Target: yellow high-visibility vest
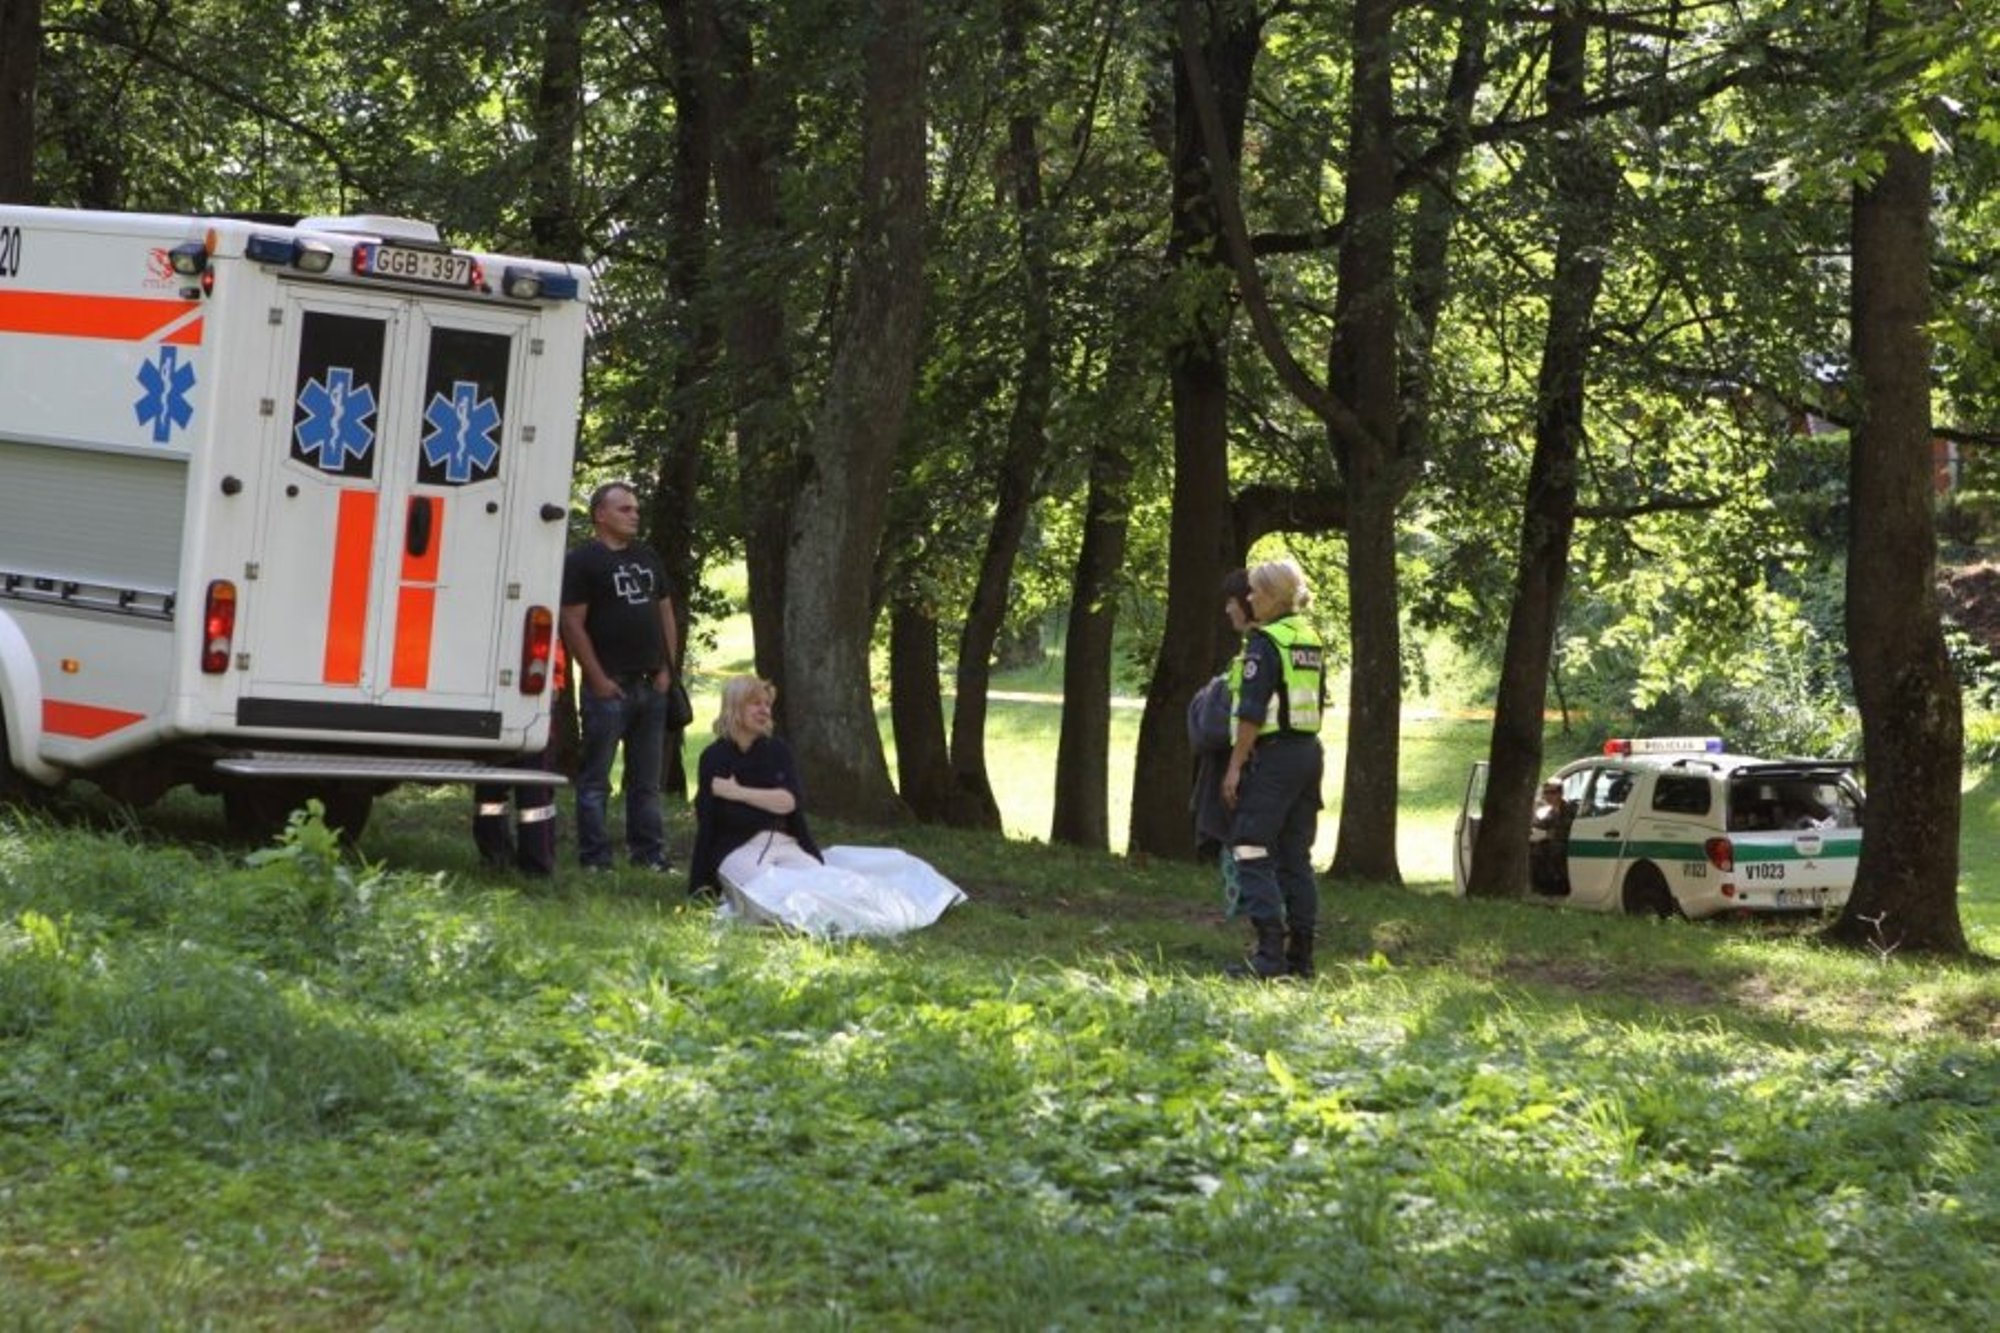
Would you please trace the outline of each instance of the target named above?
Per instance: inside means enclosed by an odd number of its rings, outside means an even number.
[[[1260,726],[1260,737],[1287,732],[1317,734],[1323,716],[1325,651],[1315,628],[1297,616],[1286,616],[1251,631],[1267,636],[1276,646],[1283,679],[1272,695],[1277,707],[1268,710]],[[1232,663],[1230,677],[1232,712],[1242,697],[1243,665],[1250,647],[1246,638],[1245,652]]]

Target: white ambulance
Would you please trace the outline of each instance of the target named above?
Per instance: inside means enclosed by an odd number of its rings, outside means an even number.
[[[274,220],[64,211],[0,205],[0,796],[81,776],[138,805],[181,783],[222,795],[233,828],[260,836],[310,795],[326,801],[331,823],[357,833],[376,794],[397,782],[474,782],[544,743],[585,334],[589,277],[579,266],[450,248],[428,224],[379,216]]]
[[[1863,795],[1847,762],[1815,759],[1770,760],[1725,753],[1720,737],[1664,737],[1610,740],[1601,755],[1572,761],[1547,779],[1561,787],[1561,801],[1537,827],[1521,831],[1531,846],[1529,900],[1644,916],[1786,915],[1841,908],[1852,892],[1862,841]],[[1485,794],[1487,764],[1472,769],[1455,827],[1455,890],[1464,894]]]

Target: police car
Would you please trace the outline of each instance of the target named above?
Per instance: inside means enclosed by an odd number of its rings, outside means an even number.
[[[1724,753],[1719,737],[1611,739],[1601,755],[1567,763],[1548,780],[1561,785],[1561,807],[1548,806],[1525,836],[1543,844],[1531,856],[1531,897],[1538,901],[1637,915],[1703,918],[1726,913],[1789,914],[1840,908],[1852,890],[1862,839],[1863,794],[1846,762],[1824,760],[1768,760]],[[1486,763],[1475,764],[1455,826],[1454,889],[1463,895],[1485,792]]]

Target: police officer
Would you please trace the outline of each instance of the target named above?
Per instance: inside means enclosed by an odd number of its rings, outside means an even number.
[[[1255,623],[1231,674],[1236,733],[1223,781],[1223,801],[1231,809],[1230,844],[1236,865],[1242,914],[1249,917],[1256,943],[1246,963],[1230,970],[1234,976],[1312,978],[1319,893],[1311,862],[1325,758],[1318,736],[1325,700],[1325,656],[1317,631],[1302,617],[1313,597],[1304,575],[1293,560],[1260,563],[1249,570],[1249,597]]]

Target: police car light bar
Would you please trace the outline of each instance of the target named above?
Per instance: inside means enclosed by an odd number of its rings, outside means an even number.
[[[1602,752],[1608,756],[1672,753],[1723,753],[1723,740],[1718,737],[1656,737],[1652,738],[1615,738],[1606,740]]]

